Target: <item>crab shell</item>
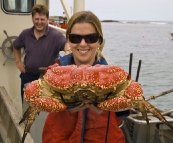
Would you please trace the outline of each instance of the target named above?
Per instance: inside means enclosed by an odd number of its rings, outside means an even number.
[[[61,66],[57,64],[49,66],[46,72],[42,79],[37,80],[28,85],[25,91],[25,100],[31,105],[42,110],[50,111],[52,109],[54,111],[66,109],[68,107],[75,107],[79,105],[83,102],[92,103],[96,105],[101,108],[106,108],[104,109],[110,110],[106,106],[108,107],[107,103],[103,104],[104,101],[107,100],[109,101],[109,107],[113,101],[109,100],[115,97],[121,98],[121,102],[123,98],[124,104],[125,104],[124,108],[120,108],[116,109],[117,111],[121,110],[125,110],[130,108],[134,105],[125,97],[123,97],[125,92],[129,95],[134,94],[130,97],[137,98],[141,99],[142,92],[142,88],[140,88],[139,84],[135,82],[139,87],[138,89],[132,88],[134,89],[128,88],[134,81],[130,80],[128,73],[121,68],[117,66],[105,65],[97,65],[93,66],[87,65],[75,66],[77,65]],[[51,102],[53,106],[47,107],[46,106],[51,104],[46,104],[46,102]],[[58,106],[55,107],[57,101]],[[138,90],[139,94],[135,91]],[[63,105],[64,102],[64,107]]]
[[[99,64],[94,66],[86,65],[82,65],[77,67],[76,65],[62,66],[56,65],[55,63],[55,65],[48,69],[45,75],[44,76],[44,81],[52,87],[56,92],[61,94],[63,98],[63,99],[66,103],[70,103],[81,102],[85,100],[89,100],[92,103],[97,104],[115,96],[115,94],[111,96],[107,95],[110,94],[116,91],[121,90],[126,90],[122,88],[126,88],[131,84],[132,80],[129,79],[129,74],[126,72],[121,68],[117,66],[111,66],[99,65]],[[142,89],[141,87],[141,91],[142,93]],[[127,91],[131,92],[130,90]]]

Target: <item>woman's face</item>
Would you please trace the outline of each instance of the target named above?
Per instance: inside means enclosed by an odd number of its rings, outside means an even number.
[[[97,34],[95,29],[92,24],[88,23],[77,23],[75,24],[74,24],[71,30],[71,39],[69,34],[69,37],[68,42],[74,57],[74,61],[76,65],[87,64],[92,65],[94,63],[95,59],[96,53],[100,44],[99,37],[98,39],[96,38],[100,35]],[[86,36],[86,40],[85,42],[85,37],[82,37],[81,41],[79,40],[76,41],[76,38],[80,39],[81,35],[84,36],[84,35],[93,34],[93,35]],[[88,42],[87,39],[88,41],[91,37],[91,42]],[[96,40],[93,40],[94,39]]]

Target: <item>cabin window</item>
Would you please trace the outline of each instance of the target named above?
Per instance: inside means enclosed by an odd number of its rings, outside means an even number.
[[[5,13],[14,14],[30,14],[31,12],[31,10],[35,3],[35,0],[1,0],[2,4],[1,3],[2,7],[2,8]]]

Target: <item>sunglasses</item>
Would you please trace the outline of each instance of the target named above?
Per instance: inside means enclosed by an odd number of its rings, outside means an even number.
[[[73,34],[69,34],[69,41],[72,43],[77,44],[81,42],[83,38],[85,41],[85,42],[89,44],[94,43],[98,41],[100,37],[98,33],[93,33],[91,34],[83,35]]]

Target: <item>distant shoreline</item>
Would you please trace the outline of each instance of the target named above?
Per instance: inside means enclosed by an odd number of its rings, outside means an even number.
[[[173,21],[138,21],[124,20],[100,20],[100,22],[114,22],[126,24],[126,23],[131,24],[137,24],[141,23],[146,24],[144,23],[157,24],[173,24]]]
[[[101,20],[101,22],[118,22],[120,21],[114,20]]]

